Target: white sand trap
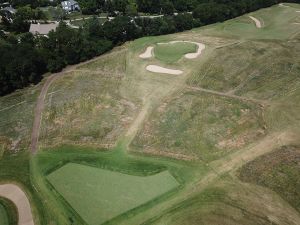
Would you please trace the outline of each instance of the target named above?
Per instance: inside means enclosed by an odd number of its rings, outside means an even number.
[[[148,65],[146,68],[146,70],[151,72],[158,73],[168,74],[175,75],[179,75],[183,73],[183,71],[179,70],[170,69],[155,65]]]
[[[286,5],[285,5],[282,3],[280,3],[279,6],[282,7],[290,7]]]
[[[189,59],[193,59],[198,57],[203,53],[201,52],[205,49],[205,45],[201,43],[191,42],[189,43],[193,43],[197,45],[198,47],[197,52],[195,53],[191,53],[185,54],[185,58]]]
[[[260,21],[256,18],[252,16],[250,16],[248,17],[254,21],[257,28],[261,28],[262,26]]]
[[[300,13],[300,10],[297,10],[299,11],[295,11],[298,13]]]
[[[194,59],[198,57],[203,53],[201,52],[205,49],[205,45],[201,43],[189,41],[170,41],[172,42],[162,43],[157,43],[158,45],[162,45],[178,43],[191,43],[197,45],[197,47],[198,47],[196,52],[194,53],[189,53],[185,54],[185,58],[190,59]]]
[[[140,54],[139,57],[144,59],[149,58],[153,57],[152,56],[153,47],[149,46],[149,48],[148,46],[144,53]]]
[[[2,196],[12,201],[16,206],[18,211],[19,219],[18,224],[21,225],[34,225],[30,204],[27,197],[23,191],[16,185],[12,184],[2,184],[4,185],[0,185],[0,196]]]

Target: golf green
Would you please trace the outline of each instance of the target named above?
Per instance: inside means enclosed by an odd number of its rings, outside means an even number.
[[[156,58],[164,62],[168,63],[172,63],[176,62],[180,59],[186,54],[189,53],[193,53],[197,51],[197,46],[194,44],[192,43],[178,42],[176,43],[169,43],[157,44],[154,49],[154,53],[155,57]]]

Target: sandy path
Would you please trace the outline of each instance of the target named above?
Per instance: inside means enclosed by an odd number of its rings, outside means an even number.
[[[250,16],[248,17],[254,21],[257,28],[262,28],[262,25],[260,21],[256,18],[252,16]]]
[[[0,196],[2,196],[12,201],[16,206],[18,211],[19,217],[19,225],[34,225],[34,223],[30,205],[29,201],[26,195],[17,185],[11,184],[4,184],[0,185]]]
[[[127,139],[128,146],[130,144],[136,135],[138,131],[142,125],[146,118],[150,109],[150,102],[147,102],[142,108],[138,115],[137,116],[134,121],[130,126],[125,135],[125,136]]]
[[[185,58],[190,59],[194,59],[198,57],[203,53],[201,52],[205,49],[205,45],[201,43],[197,42],[187,41],[170,41],[172,42],[162,43],[156,43],[159,45],[164,45],[178,43],[189,43],[197,45],[197,47],[198,47],[196,52],[194,53],[189,53],[185,54]]]
[[[31,137],[31,151],[34,155],[36,153],[37,149],[39,134],[40,126],[41,124],[42,112],[44,109],[45,104],[44,103],[45,99],[48,89],[53,82],[58,78],[58,74],[52,74],[52,75],[48,77],[42,88],[41,92],[38,98],[37,103],[34,114],[34,119]]]
[[[269,102],[267,101],[261,100],[250,98],[240,96],[229,93],[220,92],[212,90],[206,89],[200,87],[196,87],[188,86],[187,88],[191,90],[205,92],[205,93],[209,93],[215,95],[227,97],[236,99],[240,100],[245,101],[256,103],[263,105],[269,105]]]
[[[171,69],[155,65],[148,65],[146,68],[146,70],[151,72],[158,73],[168,74],[175,75],[179,75],[183,73],[183,71],[179,70]]]
[[[147,47],[147,48],[144,53],[140,54],[139,57],[145,59],[153,57],[152,56],[152,52],[154,47],[151,46]]]

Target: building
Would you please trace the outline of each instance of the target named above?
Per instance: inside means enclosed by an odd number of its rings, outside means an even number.
[[[64,10],[69,13],[70,12],[76,11],[80,11],[80,7],[78,3],[76,1],[72,0],[67,0],[69,1],[62,1],[61,3],[63,10]]]
[[[2,2],[4,3],[0,3],[0,9],[4,9],[2,8],[6,7],[10,6],[10,3],[8,2]]]
[[[16,13],[16,9],[14,9],[14,8],[10,6],[5,6],[7,7],[1,8],[1,13],[2,17],[4,17],[10,22],[12,22],[14,14]]]
[[[48,24],[31,24],[30,26],[30,30],[28,31],[34,35],[42,35],[47,36],[48,34],[51,30],[55,31],[59,24],[57,23],[52,23]]]

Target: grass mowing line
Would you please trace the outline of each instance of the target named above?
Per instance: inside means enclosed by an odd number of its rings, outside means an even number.
[[[8,216],[7,211],[6,213],[6,209],[0,202],[0,217],[1,225],[9,225]]]
[[[78,164],[69,163],[47,176],[48,179],[55,188],[84,220],[90,225],[97,225],[108,221],[126,212],[138,207],[175,189],[180,185],[174,177],[167,171],[162,172],[154,175],[144,177],[140,176],[134,176]]]
[[[18,223],[18,212],[16,206],[9,200],[5,198],[0,197],[0,224],[3,225],[17,225]]]

